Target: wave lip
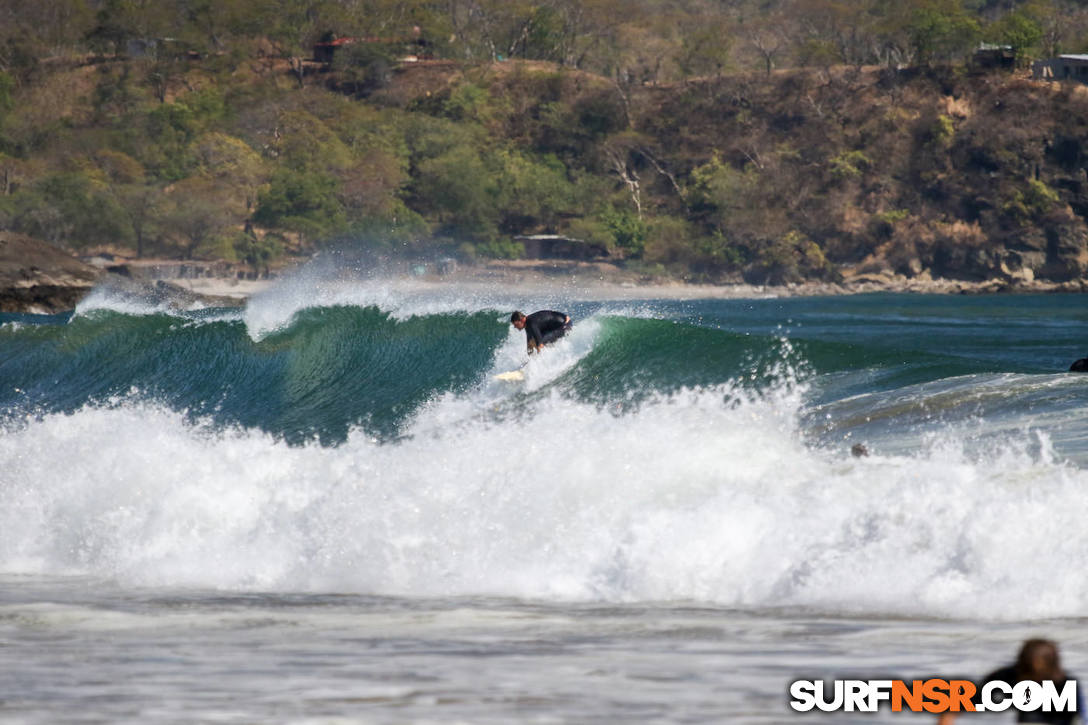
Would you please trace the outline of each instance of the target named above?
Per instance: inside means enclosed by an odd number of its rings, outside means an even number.
[[[520,304],[524,305],[515,291],[495,288],[485,291],[467,291],[459,286],[429,284],[411,280],[378,278],[350,279],[330,278],[303,270],[250,298],[245,310],[244,317],[250,336],[257,341],[278,330],[285,329],[301,311],[325,307],[375,307],[401,321],[416,317],[506,310],[506,315]]]

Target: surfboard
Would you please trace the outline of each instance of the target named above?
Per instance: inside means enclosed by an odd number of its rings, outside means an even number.
[[[501,373],[494,376],[495,381],[496,380],[512,382],[524,381],[525,377],[523,371],[519,370],[512,371]]]

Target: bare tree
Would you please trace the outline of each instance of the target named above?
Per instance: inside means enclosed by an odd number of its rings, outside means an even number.
[[[789,40],[785,30],[777,19],[769,18],[749,26],[747,34],[747,41],[751,48],[755,50],[763,62],[766,74],[770,75],[778,59],[790,45]]]

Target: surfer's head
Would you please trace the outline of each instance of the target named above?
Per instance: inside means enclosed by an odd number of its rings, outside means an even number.
[[[513,325],[519,330],[523,330],[525,326],[526,316],[522,312],[518,311],[514,311],[511,316],[510,320]]]
[[[1029,639],[1023,643],[1017,658],[1016,669],[1019,676],[1023,678],[1039,681],[1044,680],[1057,680],[1064,679],[1064,674],[1061,667],[1057,645],[1052,641],[1044,639]]]

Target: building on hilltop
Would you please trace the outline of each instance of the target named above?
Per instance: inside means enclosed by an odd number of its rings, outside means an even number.
[[[414,26],[411,32],[411,37],[339,37],[331,33],[326,33],[321,40],[313,45],[313,62],[331,65],[338,51],[348,46],[359,44],[377,45],[392,49],[403,56],[399,59],[403,62],[420,59],[431,59],[430,44],[423,36],[420,27]]]
[[[592,243],[555,234],[536,234],[515,237],[515,241],[519,242],[523,245],[526,259],[559,259],[583,261],[609,258],[608,249],[602,245]]]
[[[1067,54],[1046,60],[1037,61],[1033,63],[1033,77],[1037,80],[1073,80],[1088,84],[1088,54]]]
[[[125,43],[125,55],[129,58],[141,58],[162,59],[167,58],[200,60],[200,53],[192,48],[184,41],[174,38],[137,37],[128,39]]]
[[[333,61],[336,51],[341,48],[355,43],[359,39],[347,37],[339,37],[315,43],[313,47],[313,60],[316,62],[329,64]]]
[[[975,67],[982,69],[999,69],[1010,70],[1016,67],[1016,54],[1012,46],[981,43],[974,52],[972,60]]]

